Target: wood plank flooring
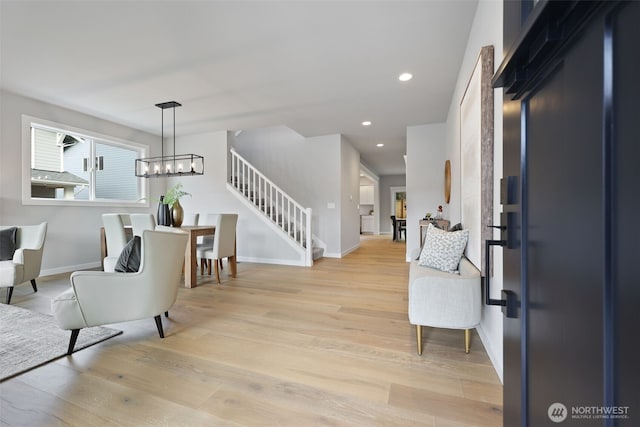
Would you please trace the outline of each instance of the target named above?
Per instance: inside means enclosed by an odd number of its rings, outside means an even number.
[[[407,321],[407,292],[408,264],[404,261],[405,243],[392,241],[389,236],[363,236],[360,248],[342,259],[322,258],[311,268],[239,263],[237,279],[230,279],[226,262],[220,287],[209,276],[199,276],[200,287],[180,290],[169,319],[163,318],[166,339],[159,339],[153,319],[110,325],[124,334],[14,378],[0,383],[0,426],[259,426],[428,426],[441,427],[502,426],[502,387],[475,331],[472,335],[471,354],[464,354],[463,331],[425,328],[425,347],[422,357],[416,354],[415,329]],[[15,289],[12,304],[48,313],[50,299],[68,286],[68,274],[39,279],[39,292],[34,295],[29,284]]]

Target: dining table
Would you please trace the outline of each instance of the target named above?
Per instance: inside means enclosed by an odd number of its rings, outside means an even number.
[[[215,225],[197,225],[195,226],[182,226],[178,229],[185,231],[188,235],[188,239],[184,261],[184,284],[185,288],[192,288],[197,286],[197,259],[196,255],[197,247],[197,238],[200,236],[215,235]],[[100,230],[101,261],[103,261],[107,254],[106,237],[103,226]],[[235,266],[235,256],[230,259],[232,276],[235,277],[236,265]],[[132,236],[131,226],[125,226],[125,231],[128,239]]]

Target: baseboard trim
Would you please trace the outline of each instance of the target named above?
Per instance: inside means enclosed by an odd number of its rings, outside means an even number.
[[[360,245],[359,243],[357,244],[351,248],[348,249],[342,252],[341,257],[343,257],[356,250],[360,247]]]
[[[477,326],[476,329],[485,349],[486,352],[489,357],[492,364],[502,384],[504,385],[503,372],[503,366],[499,365],[498,360],[492,347],[490,344],[490,341],[481,324]]]
[[[341,258],[356,250],[360,247],[360,244],[357,244],[357,245],[341,253],[327,252],[323,253],[323,257],[330,258]]]
[[[341,258],[341,254],[340,253],[326,252],[323,255],[323,257],[328,258]]]
[[[66,266],[54,268],[41,270],[40,277],[50,276],[58,274],[71,272],[85,270],[89,270],[101,267],[101,262],[95,262],[93,263],[89,263],[76,265]]]
[[[284,265],[295,266],[306,267],[304,260],[280,259],[261,258],[255,257],[244,257],[238,256],[237,259],[238,262],[243,262],[265,264],[269,264]]]

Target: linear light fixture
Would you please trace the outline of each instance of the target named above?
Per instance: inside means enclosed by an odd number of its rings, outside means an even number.
[[[175,108],[183,105],[175,101],[168,101],[154,105],[162,110],[161,120],[161,145],[162,149],[160,157],[139,158],[135,160],[135,176],[143,178],[177,176],[204,175],[204,157],[196,154],[176,154],[175,145]],[[170,108],[173,110],[173,155],[164,156],[164,110]]]

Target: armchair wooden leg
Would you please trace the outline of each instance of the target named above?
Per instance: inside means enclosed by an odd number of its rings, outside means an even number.
[[[470,329],[465,329],[464,333],[465,339],[465,353],[467,353],[467,355],[470,351]]]
[[[13,286],[11,286],[7,288],[7,293],[6,304],[9,305],[10,303],[13,291]]]
[[[74,329],[71,331],[71,335],[68,348],[67,355],[71,355],[78,337],[80,329]]]
[[[214,266],[216,278],[217,279],[217,283],[219,284],[221,283],[220,280],[219,269],[219,265],[218,260],[216,260],[212,261],[216,264]]]
[[[154,318],[158,331],[160,338],[164,338],[163,326],[162,325],[161,317],[162,316],[158,315],[154,317]]]
[[[422,325],[416,325],[416,333],[417,345],[417,349],[418,355],[422,355],[423,350],[422,339]]]
[[[34,292],[35,292],[39,291],[37,289],[36,281],[35,279],[31,279],[32,289],[33,287]]]

